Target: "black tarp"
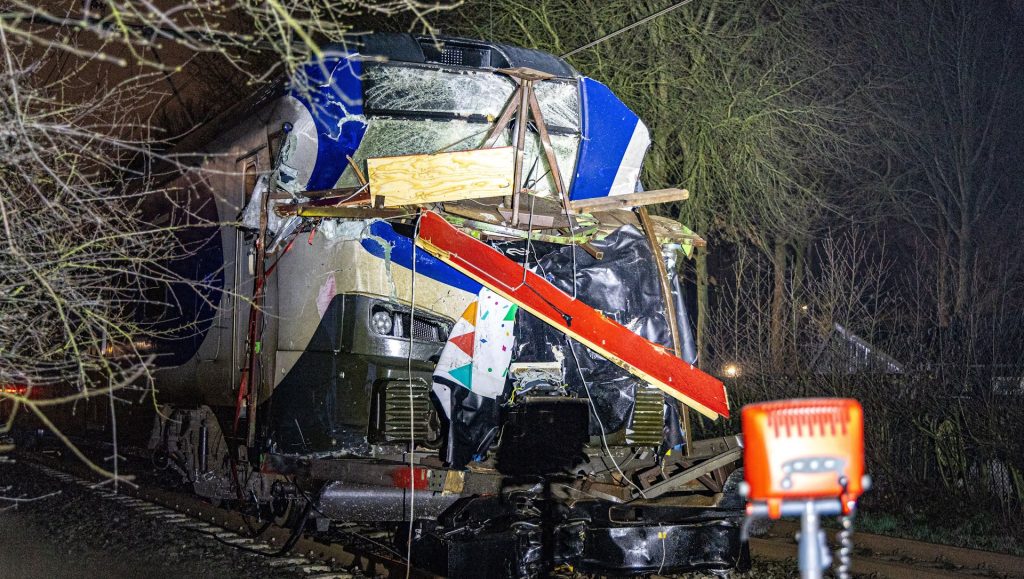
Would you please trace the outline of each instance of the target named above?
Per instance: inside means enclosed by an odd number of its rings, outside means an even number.
[[[528,257],[525,242],[496,244],[505,255],[521,263],[526,259],[539,275],[566,293],[572,295],[647,339],[670,348],[672,341],[654,255],[644,234],[631,225],[624,225],[602,240],[592,241],[592,246],[604,255],[599,261],[579,247],[537,243],[530,244]],[[590,419],[590,434],[612,433],[626,427],[631,419],[638,387],[643,387],[642,381],[520,308],[516,321],[513,362],[548,362],[562,360],[563,379],[573,395],[592,398],[599,420]],[[463,388],[454,388],[452,392],[452,413],[446,455],[448,462],[458,468],[484,453],[498,431],[501,400],[485,399]],[[693,363],[695,356],[693,340],[677,276],[672,276],[673,296],[679,322],[684,358]],[[668,398],[662,450],[677,447],[683,442],[677,403]],[[575,275],[574,279],[573,251],[575,255]]]

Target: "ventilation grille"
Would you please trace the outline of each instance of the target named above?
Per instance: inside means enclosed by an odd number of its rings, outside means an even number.
[[[399,320],[403,338],[411,335],[414,340],[436,342],[444,342],[447,338],[447,329],[444,325],[432,320],[424,319],[418,316],[411,316],[406,312],[397,312],[396,316]],[[410,329],[410,318],[412,318],[412,323]]]
[[[652,387],[644,387],[640,386],[637,391],[631,427],[627,431],[626,441],[630,444],[644,446],[657,446],[662,442],[664,419],[664,408],[663,395],[660,390]]]
[[[806,405],[802,407],[783,407],[776,410],[768,416],[768,426],[774,430],[775,437],[784,437],[846,436],[851,416],[847,407],[834,405],[830,406],[822,405],[817,406]]]
[[[498,54],[492,52],[491,48],[483,46],[477,46],[453,40],[447,40],[441,45],[430,39],[421,39],[420,43],[426,62],[450,66],[471,67],[476,68],[496,66],[508,66],[499,62],[504,59],[496,58]]]
[[[410,441],[410,429],[415,440],[424,440],[431,437],[430,417],[431,405],[429,397],[430,389],[423,379],[404,380],[391,380],[385,385],[384,400],[384,422],[382,433],[384,440],[391,442],[398,441]]]

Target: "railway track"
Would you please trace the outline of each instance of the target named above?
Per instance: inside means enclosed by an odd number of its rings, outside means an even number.
[[[855,576],[869,575],[894,579],[945,579],[971,577],[1000,578],[1013,578],[1024,577],[1024,558],[1001,553],[943,545],[905,539],[855,532],[853,536],[854,544],[854,554],[852,558],[852,571]],[[752,556],[775,560],[796,559],[796,545],[793,538],[799,530],[799,525],[789,521],[779,521],[774,524],[766,536],[750,539]]]
[[[187,531],[199,533],[213,541],[261,554],[272,559],[267,563],[274,569],[299,571],[311,579],[361,579],[367,577],[405,577],[408,569],[401,555],[389,551],[379,530],[354,526],[334,531],[329,541],[322,535],[305,534],[293,539],[293,530],[271,523],[255,537],[251,531],[251,521],[237,511],[216,507],[187,494],[144,485],[134,488],[124,484],[114,494],[82,468],[35,455],[31,460],[22,461],[46,476],[86,489],[100,497]],[[1024,558],[1005,554],[947,546],[856,532],[854,536],[855,548],[852,565],[854,575],[896,579],[1003,578],[1024,577]],[[796,547],[793,537],[799,526],[787,520],[774,523],[768,534],[751,539],[751,551],[754,558],[781,561],[796,559]],[[413,568],[409,576],[423,579],[435,579],[435,575]],[[291,549],[283,553],[281,547],[294,539]],[[757,576],[757,566],[748,576]]]
[[[236,511],[217,507],[186,494],[143,485],[133,487],[123,483],[115,493],[80,469],[35,456],[30,460],[20,460],[42,474],[70,485],[76,485],[106,500],[112,501],[147,517],[159,519],[163,523],[206,536],[210,540],[269,557],[268,565],[275,569],[298,571],[310,579],[362,579],[368,577],[407,577],[407,565],[400,557],[386,554],[388,547],[373,537],[381,531],[359,527],[341,528],[336,534],[351,537],[349,542],[325,541],[320,537],[309,534],[293,537],[294,530],[270,523],[256,535],[251,530],[251,519]],[[408,576],[420,579],[436,579],[435,575],[413,568]],[[290,549],[281,549],[289,542],[293,543]]]

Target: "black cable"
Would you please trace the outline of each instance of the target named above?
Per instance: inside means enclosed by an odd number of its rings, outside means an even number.
[[[305,511],[304,509],[303,517],[287,540],[278,551],[268,553],[240,545],[233,544],[219,537],[212,533],[204,533],[221,543],[243,551],[267,557],[281,557],[287,555],[298,541],[304,531],[314,506],[313,502],[308,502]]]

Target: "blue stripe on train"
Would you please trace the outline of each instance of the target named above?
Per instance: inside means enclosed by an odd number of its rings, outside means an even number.
[[[317,132],[317,158],[308,182],[304,186],[304,190],[320,190],[333,188],[347,165],[345,161],[346,156],[354,154],[365,132],[366,124],[362,119],[363,109],[362,63],[358,60],[349,59],[347,53],[326,55],[324,60],[307,64],[297,71],[295,83],[290,94],[305,106],[314,120]]]
[[[482,287],[479,283],[442,261],[429,254],[426,250],[416,250],[416,273],[430,278],[442,283],[476,295]],[[391,247],[390,256],[392,263],[411,270],[413,246],[412,240],[397,233],[390,224],[384,221],[377,221],[370,224],[370,233],[377,238],[384,240]],[[364,248],[373,255],[381,259],[385,259],[385,249],[377,240],[370,238],[365,238],[360,241]]]
[[[570,199],[575,200],[608,196],[640,119],[603,84],[584,76],[580,81],[580,102],[582,137],[578,153],[575,174],[570,191]]]

